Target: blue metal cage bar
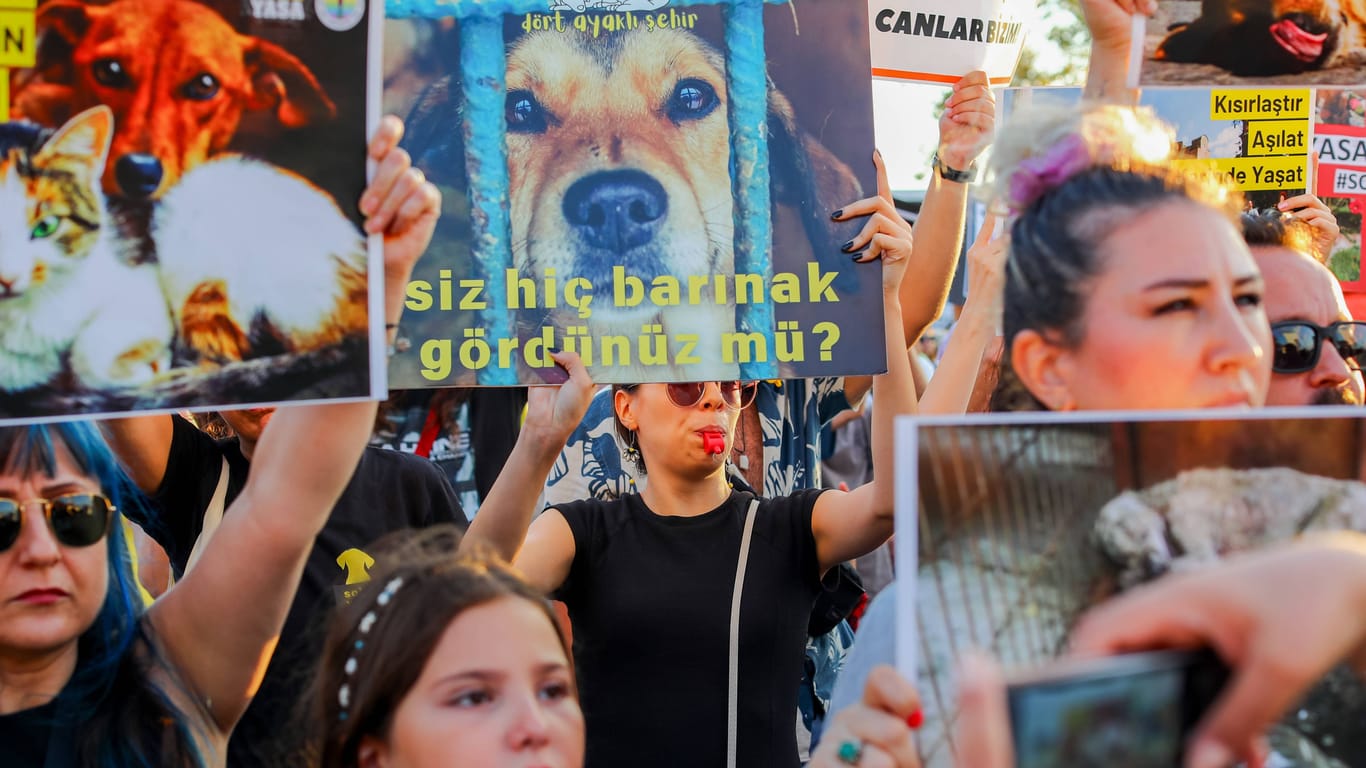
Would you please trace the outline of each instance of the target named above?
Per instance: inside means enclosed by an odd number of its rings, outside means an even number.
[[[491,296],[504,294],[505,272],[511,263],[496,264],[492,256],[511,253],[505,138],[506,63],[502,21],[505,14],[550,13],[548,0],[389,0],[385,7],[386,17],[461,18],[461,66],[465,108],[464,119],[475,263],[489,265],[484,276]],[[734,260],[736,273],[772,275],[772,245],[767,127],[767,75],[764,43],[763,4],[785,4],[790,0],[671,0],[668,6],[724,5],[731,141],[730,170],[734,202]],[[770,353],[774,348],[774,314],[771,302],[738,305],[737,330],[763,333]],[[493,339],[509,337],[513,328],[511,309],[485,311],[482,326]],[[770,379],[779,376],[775,357],[741,364],[741,378]],[[516,386],[516,371],[489,366],[477,373],[479,385]]]

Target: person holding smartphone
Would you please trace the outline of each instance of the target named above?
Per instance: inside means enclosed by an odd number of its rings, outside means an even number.
[[[1164,577],[1086,612],[1073,632],[1071,656],[1081,659],[1143,650],[1210,648],[1231,668],[1230,681],[1193,730],[1187,743],[1185,764],[1191,768],[1223,768],[1245,760],[1257,765],[1264,754],[1262,733],[1335,665],[1345,662],[1360,674],[1366,674],[1366,534],[1344,532],[1318,536],[1254,553],[1232,557],[1209,569]],[[812,761],[811,768],[839,768],[843,766],[918,768],[911,723],[920,723],[920,700],[913,686],[890,667],[881,666],[869,674],[861,701],[838,714]],[[996,663],[982,656],[966,656],[960,668],[956,751],[958,768],[1005,768],[1016,765],[1004,679]]]

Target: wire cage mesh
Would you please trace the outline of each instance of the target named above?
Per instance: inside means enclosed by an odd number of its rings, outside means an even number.
[[[970,428],[925,428],[921,430],[918,622],[920,642],[920,685],[928,723],[918,742],[927,766],[952,766],[954,749],[946,734],[952,729],[955,694],[952,679],[958,656],[970,648],[988,650],[1007,665],[1032,665],[1057,655],[1076,616],[1106,590],[1107,573],[1089,537],[1100,508],[1118,492],[1111,426],[1107,424],[1062,424],[1041,426],[986,426]]]
[[[926,766],[952,766],[956,757],[949,735],[956,720],[954,677],[959,655],[972,648],[988,651],[1008,667],[1034,667],[1059,655],[1082,612],[1121,590],[1122,570],[1102,553],[1098,526],[1103,508],[1127,490],[1169,498],[1177,488],[1196,489],[1213,476],[1222,494],[1199,494],[1201,512],[1217,525],[1252,525],[1242,536],[1248,544],[1300,514],[1287,528],[1301,531],[1340,498],[1341,482],[1360,484],[1366,476],[1366,420],[1339,412],[1276,418],[1268,413],[1255,416],[1077,421],[1024,421],[918,425],[918,568],[915,598],[918,633],[918,684],[927,717],[918,742]],[[1366,761],[1366,731],[1359,718],[1366,709],[1366,690],[1349,674],[1347,680],[1322,682],[1301,704],[1292,726],[1348,766]],[[1254,508],[1283,516],[1276,526],[1226,512]],[[1285,757],[1301,742],[1294,735],[1272,745]],[[1287,765],[1324,765],[1314,760],[1291,761]],[[1173,547],[1182,537],[1168,529]]]

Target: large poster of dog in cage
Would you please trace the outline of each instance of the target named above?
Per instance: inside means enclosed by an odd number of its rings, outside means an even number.
[[[1012,674],[1031,674],[1062,655],[1079,618],[1089,609],[1117,595],[1171,575],[1209,568],[1225,558],[1318,532],[1366,530],[1366,419],[1339,409],[1286,409],[1249,414],[1175,412],[1063,416],[1005,415],[992,419],[934,418],[899,422],[897,529],[898,663],[912,671],[925,706],[926,725],[917,739],[927,766],[952,766],[950,735],[957,708],[954,681],[958,659],[966,649],[986,649]],[[1270,730],[1271,764],[1304,766],[1359,765],[1366,752],[1366,686],[1345,667],[1328,674]],[[1143,750],[1173,736],[1151,733],[1156,717],[1133,716],[1142,703],[1128,695],[1059,709],[1056,721],[1040,724],[1023,765],[1171,765],[1174,761],[1143,761]],[[1170,700],[1150,711],[1177,711]]]
[[[1366,0],[1158,0],[1156,13],[1141,27],[1136,27],[1132,45],[1142,65],[1130,74],[1131,85],[1263,85],[1267,84],[1352,86],[1366,84]]]
[[[470,200],[469,137],[461,122],[467,111],[461,62],[459,19],[391,19],[386,26],[385,109],[408,117],[405,146],[445,199],[435,241],[409,286],[398,352],[389,373],[396,388],[490,383],[491,371],[514,383],[541,383],[555,370],[546,349],[577,351],[597,381],[737,379],[746,364],[767,364],[781,377],[866,373],[884,370],[879,266],[853,263],[841,247],[857,233],[862,222],[834,222],[832,212],[875,191],[866,5],[798,0],[763,8],[763,55],[726,44],[726,5],[613,4],[617,11],[556,9],[503,16],[507,84],[498,116],[505,126],[508,245],[480,251]],[[771,264],[759,272],[736,256],[748,222],[739,222],[740,191],[757,170],[736,160],[735,134],[761,131],[767,140],[769,186],[756,201],[771,217]],[[731,130],[727,71],[744,57],[765,61],[768,79],[746,103],[768,103],[760,121]],[[770,313],[767,320],[749,320],[756,308]],[[484,178],[505,169],[484,167]]]
[[[369,87],[370,57],[382,29],[382,5],[366,0],[111,0],[38,0],[29,62],[6,72],[9,121],[0,127],[0,217],[0,420],[38,419],[72,415],[374,396],[384,391],[382,330],[372,328],[369,277],[380,256],[363,232],[357,203],[366,182],[366,139],[378,116],[378,89]]]

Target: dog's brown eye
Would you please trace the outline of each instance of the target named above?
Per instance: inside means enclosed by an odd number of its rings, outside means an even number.
[[[508,93],[505,104],[505,116],[509,132],[526,133],[541,133],[547,129],[548,123],[546,112],[529,90],[515,90]]]
[[[707,82],[696,79],[681,80],[676,86],[667,108],[668,116],[675,122],[699,119],[711,113],[719,103],[715,89]]]
[[[186,98],[194,100],[208,100],[218,93],[220,86],[218,79],[207,73],[200,73],[183,86],[183,92]]]
[[[126,87],[129,82],[128,74],[121,63],[114,59],[99,59],[92,63],[92,72],[96,81],[104,86],[117,88]]]

